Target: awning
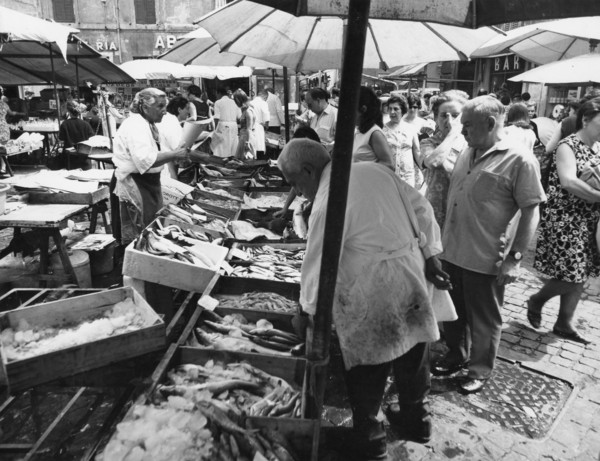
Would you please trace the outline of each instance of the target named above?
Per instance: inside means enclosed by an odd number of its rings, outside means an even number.
[[[0,52],[0,82],[5,85],[24,85],[47,84],[53,82],[52,71],[53,65],[55,74],[54,80],[58,85],[75,86],[81,86],[87,81],[97,85],[101,83],[134,83],[135,79],[85,43],[75,36],[71,36],[66,46],[67,60],[63,59],[61,50],[57,43],[42,43],[34,41],[25,41],[17,40],[3,43]]]

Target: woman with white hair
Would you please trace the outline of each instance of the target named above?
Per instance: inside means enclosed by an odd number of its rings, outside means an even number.
[[[121,240],[124,245],[136,238],[147,225],[154,219],[156,214],[163,204],[160,177],[160,173],[164,165],[171,161],[187,159],[191,149],[180,146],[173,150],[164,150],[164,142],[156,125],[161,121],[166,111],[167,101],[165,93],[155,88],[147,88],[137,93],[131,105],[131,115],[122,124],[115,137],[113,161],[116,169],[116,181],[115,194],[120,198]]]

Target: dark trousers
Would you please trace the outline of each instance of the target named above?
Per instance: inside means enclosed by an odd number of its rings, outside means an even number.
[[[406,353],[393,361],[376,365],[364,365],[353,367],[345,373],[345,379],[353,414],[353,424],[355,429],[370,439],[381,435],[381,425],[376,418],[382,403],[386,382],[391,369],[393,370],[400,405],[414,404],[422,402],[428,395],[431,387],[430,378],[429,345],[425,343],[419,343]]]
[[[453,288],[450,292],[458,317],[456,321],[444,322],[444,330],[446,342],[449,348],[448,360],[453,363],[459,363],[469,359],[470,363],[468,374],[469,378],[486,379],[490,377],[493,369],[500,341],[502,324],[501,309],[504,298],[504,286],[497,285],[496,276],[478,273],[461,268],[453,264],[444,262],[444,270],[449,274]]]

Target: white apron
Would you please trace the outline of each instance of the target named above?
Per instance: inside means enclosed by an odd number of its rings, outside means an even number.
[[[364,263],[361,270],[354,274],[340,266],[333,310],[333,316],[346,369],[361,365],[379,364],[391,361],[406,353],[418,343],[435,341],[440,338],[436,320],[429,298],[428,288],[424,275],[424,259],[416,239],[399,249],[372,254],[357,251],[357,255]],[[356,250],[344,248],[344,252]]]
[[[229,122],[219,121],[211,139],[211,149],[214,155],[220,157],[230,157],[234,155],[237,149],[238,139],[238,129],[237,122]]]

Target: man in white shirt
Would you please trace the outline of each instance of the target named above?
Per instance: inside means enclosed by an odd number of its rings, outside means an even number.
[[[264,88],[261,92],[260,90],[257,95],[250,103],[254,110],[256,118],[255,135],[257,146],[257,159],[264,159],[266,149],[265,134],[265,130],[268,129],[270,118],[270,114],[267,101],[268,93]]]
[[[241,116],[241,110],[231,98],[227,94],[227,90],[220,86],[217,90],[218,99],[214,105],[214,113],[215,129],[211,141],[211,148],[214,155],[221,157],[228,157],[233,156],[237,149],[238,135],[238,128],[237,121]]]
[[[426,442],[431,436],[431,419],[426,399],[430,387],[428,342],[437,340],[439,336],[436,320],[428,292],[428,280],[442,289],[449,289],[448,276],[441,269],[441,264],[436,255],[441,253],[440,233],[430,205],[418,192],[399,179],[390,169],[375,163],[367,162],[353,165],[350,177],[344,232],[333,310],[333,316],[346,370],[346,381],[353,414],[353,435],[347,446],[356,459],[386,459],[385,432],[377,417],[382,401],[387,377],[393,365],[401,410],[396,423],[402,426],[413,440]],[[323,145],[308,139],[294,139],[285,146],[278,160],[279,167],[294,190],[314,202],[309,223],[307,248],[302,270],[300,303],[306,314],[315,315],[318,304],[317,299],[331,171],[330,157]],[[446,308],[453,310],[448,295]]]
[[[269,131],[280,135],[281,131],[281,126],[285,124],[285,119],[282,102],[278,96],[274,93],[273,89],[269,87],[265,87],[263,91],[267,93],[267,97],[266,102],[267,102],[270,115],[268,130]]]
[[[333,149],[335,136],[335,132],[337,120],[337,109],[328,103],[329,95],[327,91],[320,88],[312,88],[306,93],[305,98],[308,109],[315,114],[309,120],[309,127],[316,131],[322,143],[330,153]]]

